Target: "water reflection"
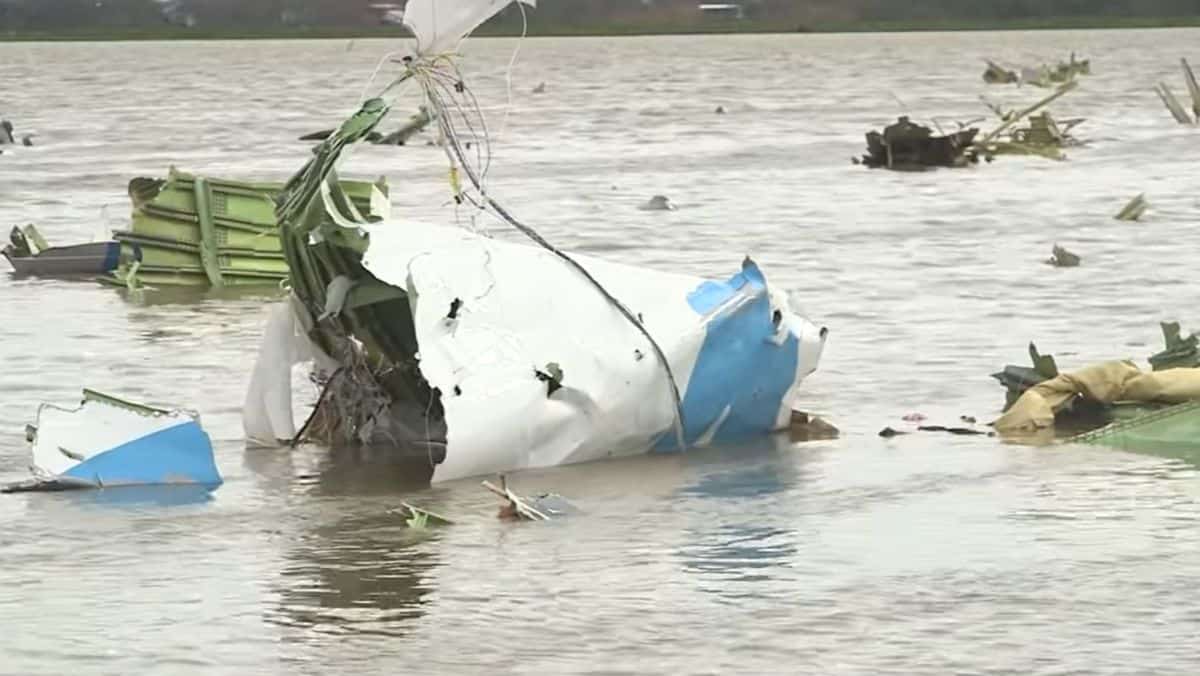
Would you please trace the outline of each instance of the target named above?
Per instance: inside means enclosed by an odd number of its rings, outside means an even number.
[[[269,622],[320,636],[351,634],[403,635],[425,612],[425,599],[432,587],[434,571],[440,564],[438,530],[409,530],[402,517],[392,512],[405,494],[429,486],[428,463],[417,462],[384,448],[330,449],[304,445],[297,449],[246,449],[245,465],[270,492],[302,493],[308,506],[293,536],[293,543],[284,553],[285,563],[278,579],[279,606],[267,614]]]
[[[686,542],[679,551],[685,571],[705,577],[715,576],[724,581],[763,581],[773,577],[767,571],[784,566],[794,558],[797,550],[793,521],[780,498],[794,491],[796,486],[805,481],[805,447],[794,447],[782,439],[773,439],[768,445],[725,450],[733,460],[707,472],[691,485],[680,490],[680,499],[691,501],[701,500],[704,504],[695,508],[699,524],[685,530]],[[739,595],[723,586],[712,591],[724,596]],[[728,503],[732,509],[727,509],[720,503]]]
[[[278,609],[268,614],[268,622],[322,634],[376,634],[402,637],[425,612],[426,597],[432,589],[435,570],[440,565],[436,535],[408,529],[401,518],[382,509],[374,513],[340,517],[331,515],[300,536],[296,545],[286,553],[286,562],[278,581],[280,600]]]
[[[161,486],[123,486],[89,490],[79,490],[42,494],[38,495],[72,505],[83,507],[95,507],[125,509],[134,509],[146,507],[175,507],[204,504],[213,500],[213,487],[197,485],[163,485]],[[31,501],[30,506],[35,505],[38,501]]]
[[[283,298],[284,293],[278,285],[231,287],[216,289],[189,286],[131,289],[116,288],[118,296],[132,305],[144,307],[179,305],[195,305],[212,302],[251,301],[269,302]]]

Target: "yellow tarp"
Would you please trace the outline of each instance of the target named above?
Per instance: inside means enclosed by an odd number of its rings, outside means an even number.
[[[1061,375],[1031,388],[993,425],[1001,433],[1029,432],[1054,427],[1055,413],[1061,410],[1078,395],[1103,403],[1128,402],[1152,402],[1175,403],[1200,400],[1200,368],[1183,368],[1144,373],[1130,361],[1113,361],[1090,366],[1075,372]]]

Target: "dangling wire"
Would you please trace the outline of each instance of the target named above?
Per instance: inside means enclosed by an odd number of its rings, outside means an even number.
[[[511,57],[505,73],[507,104],[499,135],[503,139],[507,134],[510,115],[513,107],[512,80],[512,74],[523,44],[528,34],[528,19],[524,3],[518,0],[517,5],[520,11],[522,20],[522,30],[521,35]]]
[[[478,209],[490,211],[538,245],[549,251],[586,279],[614,308],[646,338],[667,375],[675,411],[673,425],[677,444],[681,450],[686,448],[681,392],[669,361],[661,347],[634,313],[604,287],[587,269],[568,254],[551,244],[535,230],[517,219],[487,193],[486,180],[492,157],[491,143],[483,113],[474,94],[466,84],[459,69],[452,59],[440,57],[423,63],[414,62],[410,65],[423,89],[430,108],[438,122],[444,148],[455,176],[460,169],[477,192],[477,196],[468,191],[458,192],[458,200],[469,202]],[[476,142],[474,163],[463,146],[460,123]]]
[[[438,125],[439,138],[450,164],[450,181],[457,205],[469,204],[478,211],[491,213],[561,260],[585,279],[648,341],[667,376],[675,412],[673,423],[675,438],[680,450],[686,449],[684,418],[681,394],[673,370],[665,353],[640,319],[602,285],[587,269],[568,254],[551,244],[535,230],[520,221],[489,195],[486,182],[492,159],[491,140],[482,108],[451,54],[407,58],[403,60],[406,66],[405,72],[385,88],[380,98],[404,82],[415,79],[423,90],[431,115]],[[465,136],[474,142],[474,158],[470,157],[462,141]],[[476,194],[462,186],[460,173],[465,175]],[[371,80],[376,76],[390,55],[382,60]],[[523,22],[528,20],[522,7]],[[510,97],[511,93],[511,67],[510,63]]]

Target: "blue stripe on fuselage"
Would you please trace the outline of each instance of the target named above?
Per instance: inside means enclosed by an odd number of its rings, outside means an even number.
[[[208,436],[196,422],[186,422],[126,443],[92,457],[67,471],[64,475],[105,486],[122,485],[194,484],[216,486],[223,483],[215,464],[211,442]]]
[[[731,442],[768,434],[774,430],[783,398],[794,383],[799,359],[799,340],[791,334],[778,346],[772,339],[777,334],[764,276],[756,265],[747,259],[742,271],[724,283],[706,282],[689,295],[688,302],[700,315],[719,310],[709,321],[704,341],[683,398],[685,440],[689,445],[695,443],[729,408],[729,413],[712,439],[716,442]],[[674,449],[674,439],[668,436],[658,442],[658,450]],[[729,303],[739,296],[740,302]]]

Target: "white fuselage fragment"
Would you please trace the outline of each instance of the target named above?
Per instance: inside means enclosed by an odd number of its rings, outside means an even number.
[[[36,472],[43,478],[71,481],[96,487],[190,484],[216,487],[222,483],[214,458],[211,442],[194,415],[183,411],[143,412],[99,400],[88,399],[77,409],[67,409],[45,404],[39,408],[32,445],[33,464]]]
[[[384,222],[369,228],[372,240],[363,264],[378,278],[408,291],[419,348],[420,370],[427,381],[441,392],[448,433],[445,461],[435,469],[434,481],[526,468],[551,466],[678,447],[673,432],[676,408],[667,372],[647,338],[580,274],[548,250],[488,239],[462,229]],[[687,446],[767,434],[786,424],[799,382],[817,367],[826,332],[791,311],[784,295],[770,291],[757,267],[751,262],[725,283],[579,256],[574,257],[611,293],[639,317],[669,360],[681,395]],[[562,369],[561,387],[552,391],[543,377],[551,363]]]

